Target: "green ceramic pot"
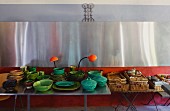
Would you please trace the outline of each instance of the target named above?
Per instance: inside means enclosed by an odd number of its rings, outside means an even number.
[[[49,79],[44,79],[36,82],[34,82],[33,86],[36,91],[40,91],[40,92],[49,90],[51,87],[53,83],[53,81]]]
[[[82,81],[81,80],[81,84],[84,90],[87,91],[94,91],[97,85],[97,82],[96,81],[91,79],[91,78],[88,77],[88,78]]]
[[[66,73],[65,72],[64,68],[54,68],[53,71],[54,75],[58,75]]]
[[[27,79],[35,80],[38,76],[39,74],[36,72],[28,72],[27,77]]]
[[[27,69],[31,72],[36,72],[36,67],[30,67]]]
[[[91,78],[98,76],[101,76],[102,75],[102,71],[95,70],[93,71],[88,71],[88,76]]]
[[[70,71],[67,76],[67,79],[70,81],[82,81],[84,79],[85,73],[82,71]]]
[[[94,79],[96,81],[98,86],[105,86],[107,81],[107,78],[103,76],[95,76],[97,77],[93,77],[93,81]]]
[[[66,76],[67,75],[63,74],[54,75],[54,73],[51,73],[51,77],[50,77],[53,81],[57,82],[58,81],[62,81],[66,80]]]
[[[26,80],[24,83],[24,84],[27,89],[31,89],[33,85],[34,81],[32,80]]]

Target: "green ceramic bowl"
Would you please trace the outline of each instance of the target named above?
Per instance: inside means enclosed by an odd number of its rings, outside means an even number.
[[[31,72],[36,72],[36,67],[30,67],[27,69]]]
[[[35,80],[38,76],[38,73],[36,72],[29,72],[27,75],[27,79]]]
[[[81,84],[84,90],[87,91],[94,91],[97,85],[97,82],[96,81],[91,79],[92,78],[88,78],[86,79],[82,81],[81,80]]]
[[[54,75],[58,75],[66,73],[65,72],[64,68],[54,68],[53,71]]]
[[[93,81],[94,79],[96,81],[98,86],[105,86],[107,81],[107,78],[103,76],[95,76],[97,77],[93,77]]]
[[[102,71],[101,71],[95,70],[97,71],[90,71],[88,72],[88,76],[91,78],[98,76],[101,76],[102,75]]]
[[[46,91],[50,89],[53,83],[53,81],[49,79],[44,79],[36,82],[34,82],[33,86],[36,91],[40,91],[41,92]]]
[[[70,81],[82,81],[84,79],[85,73],[82,71],[70,71],[67,76],[67,79]]]
[[[50,75],[40,75],[42,76],[38,76],[37,79],[39,80],[46,79],[50,79]]]
[[[58,81],[62,81],[66,80],[66,75],[64,74],[54,75],[54,73],[51,73],[51,77],[50,77],[53,81],[57,82]]]

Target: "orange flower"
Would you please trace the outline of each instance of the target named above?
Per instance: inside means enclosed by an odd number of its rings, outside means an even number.
[[[90,54],[92,55],[88,56],[88,58],[90,62],[93,62],[97,60],[97,56],[94,54]]]

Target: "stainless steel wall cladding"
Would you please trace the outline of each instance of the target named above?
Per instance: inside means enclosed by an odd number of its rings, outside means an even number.
[[[61,67],[73,65],[77,65],[81,58],[93,53],[97,55],[98,59],[93,63],[91,63],[87,60],[82,61],[81,66],[91,67],[96,66],[108,67],[119,66],[163,66],[170,65],[170,23],[164,22],[165,23],[145,22],[95,22],[91,23],[77,22],[0,22],[0,66],[21,66],[25,65],[34,66],[47,67],[51,67],[54,65],[49,60],[51,56],[56,56],[60,59],[57,62],[57,66]]]

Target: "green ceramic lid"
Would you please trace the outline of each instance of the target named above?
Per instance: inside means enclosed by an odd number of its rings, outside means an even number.
[[[88,77],[88,78],[82,81],[81,83],[83,87],[83,89],[85,89],[87,91],[94,91],[95,87],[96,89],[97,82],[96,81],[91,79],[91,78]]]

